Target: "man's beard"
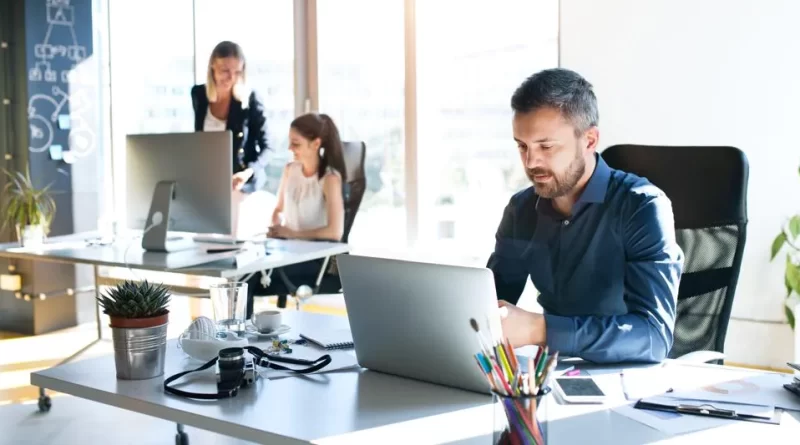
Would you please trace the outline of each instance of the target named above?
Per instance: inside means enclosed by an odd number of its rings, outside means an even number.
[[[576,186],[580,179],[584,175],[586,168],[586,164],[584,159],[576,149],[576,157],[570,164],[563,174],[557,175],[552,171],[540,168],[526,169],[526,174],[535,187],[536,194],[544,198],[550,199],[560,197],[569,194]],[[536,175],[549,175],[550,177],[546,182],[540,183],[535,180]]]

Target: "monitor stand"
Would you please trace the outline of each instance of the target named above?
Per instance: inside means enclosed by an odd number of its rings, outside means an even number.
[[[170,217],[170,209],[172,201],[175,197],[175,191],[176,185],[175,181],[161,181],[156,184],[145,228],[149,228],[143,235],[142,242],[142,246],[146,251],[168,253],[193,249],[197,247],[191,236],[185,236],[169,235],[168,229]]]

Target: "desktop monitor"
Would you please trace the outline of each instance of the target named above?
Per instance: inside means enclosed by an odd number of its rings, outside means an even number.
[[[232,172],[232,135],[230,131],[218,132],[205,132],[127,135],[126,174],[127,228],[147,231],[143,235],[143,247],[147,250],[167,252],[191,247],[192,237],[167,235],[167,231],[200,234],[214,234],[231,235],[233,231],[231,182]]]

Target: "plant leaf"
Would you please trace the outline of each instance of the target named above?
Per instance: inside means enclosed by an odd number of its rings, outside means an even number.
[[[773,260],[784,244],[787,240],[786,234],[782,231],[774,240],[772,244],[771,251],[771,260]]]
[[[784,306],[785,313],[786,315],[787,321],[793,331],[795,328],[795,319],[793,311],[787,306]]]
[[[798,237],[799,234],[800,236],[800,215],[796,215],[791,218],[791,219],[789,223],[789,228],[792,235],[793,239]]]
[[[789,255],[787,255],[786,270],[785,275],[786,281],[790,287],[794,290],[794,292],[800,295],[800,266],[793,264]]]

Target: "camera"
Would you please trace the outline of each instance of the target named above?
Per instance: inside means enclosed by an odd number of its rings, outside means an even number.
[[[235,395],[239,388],[245,388],[249,387],[255,383],[258,376],[253,359],[245,354],[244,348],[236,347],[232,347],[219,350],[216,370],[217,384],[218,392],[227,392]]]

